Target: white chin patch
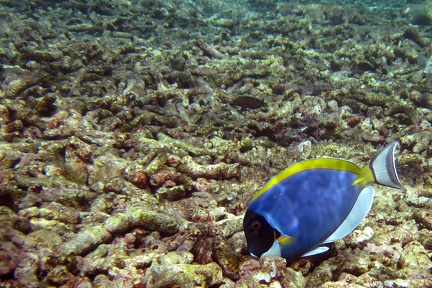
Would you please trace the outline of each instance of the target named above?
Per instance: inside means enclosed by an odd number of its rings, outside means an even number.
[[[281,256],[281,245],[280,245],[278,240],[275,240],[271,248],[266,252],[261,255],[261,257],[268,256]]]

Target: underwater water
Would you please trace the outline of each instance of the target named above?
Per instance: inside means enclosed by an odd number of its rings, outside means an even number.
[[[432,287],[432,63],[432,1],[362,1],[358,0],[288,1],[263,0],[35,1],[2,0],[0,7],[0,287],[384,287]],[[396,157],[398,172],[404,191],[375,185],[375,198],[369,214],[352,233],[330,245],[327,252],[297,259],[274,257],[253,258],[248,254],[242,221],[251,199],[269,180],[287,167],[302,160],[320,157],[335,157],[352,161],[361,167],[368,164],[379,151],[394,140],[400,143]]]

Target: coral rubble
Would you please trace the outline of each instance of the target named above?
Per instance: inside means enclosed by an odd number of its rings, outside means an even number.
[[[432,87],[417,63],[417,54],[432,55],[430,33],[431,1],[328,1],[155,1],[89,1],[1,1],[0,13],[0,287],[366,287],[432,287]],[[353,233],[334,244],[327,254],[289,261],[275,257],[256,259],[247,254],[241,221],[250,199],[270,177],[297,161],[315,157],[330,156],[348,159],[364,166],[384,145],[396,140],[401,143],[398,165],[402,182],[407,189],[402,192],[380,187],[370,214]]]

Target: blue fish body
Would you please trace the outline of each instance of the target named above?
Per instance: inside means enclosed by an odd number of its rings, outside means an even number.
[[[282,257],[290,259],[297,258],[303,255],[314,245],[322,242],[333,233],[350,212],[360,192],[359,185],[350,186],[357,179],[353,173],[330,170],[310,170],[302,173],[296,174],[274,186],[257,199],[251,202],[249,208],[262,215],[266,215],[266,218],[270,225],[285,235],[289,235],[295,239],[302,239],[302,241],[296,241],[291,245],[283,246]]]
[[[368,187],[372,182],[397,188],[402,188],[394,164],[394,149],[398,143],[392,143],[368,165],[362,169],[350,161],[328,158],[307,160],[296,164],[288,168],[269,181],[252,200],[249,205],[244,220],[244,228],[249,250],[255,256],[278,255],[290,260],[323,252],[329,249],[322,244],[330,243],[341,238],[351,232],[366,216],[372,204],[373,198],[373,187]]]

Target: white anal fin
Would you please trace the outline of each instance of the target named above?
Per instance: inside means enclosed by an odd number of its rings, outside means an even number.
[[[353,231],[362,221],[367,215],[371,209],[374,197],[374,190],[372,186],[366,186],[360,193],[352,209],[347,217],[337,229],[325,240],[324,240],[322,244],[331,243],[344,237]]]
[[[320,246],[302,255],[302,257],[305,257],[314,255],[326,252],[329,248],[325,246]]]

